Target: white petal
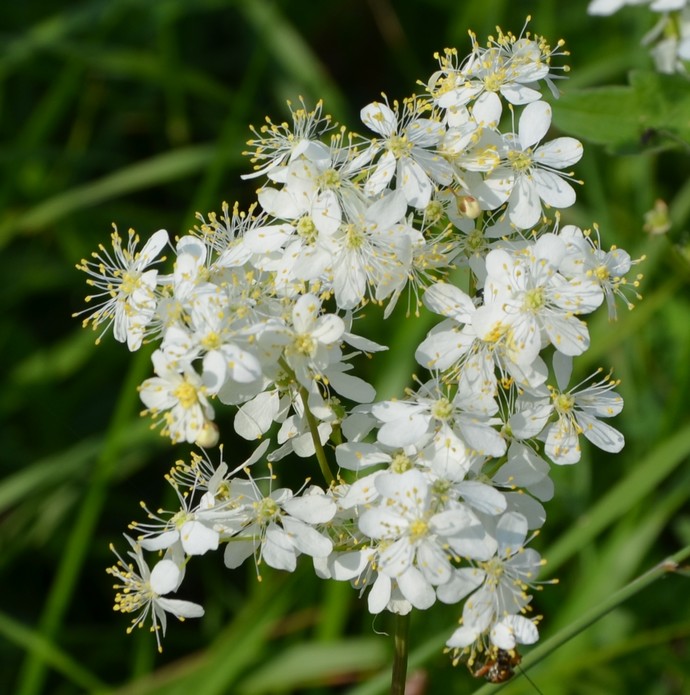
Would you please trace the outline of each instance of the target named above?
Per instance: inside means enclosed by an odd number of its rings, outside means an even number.
[[[548,205],[557,208],[567,208],[574,204],[576,197],[575,189],[562,177],[552,172],[544,170],[534,170],[533,176],[537,191],[541,199]]]
[[[476,309],[470,297],[464,292],[456,286],[443,282],[438,282],[427,288],[424,294],[423,299],[424,304],[433,312],[453,319],[461,323],[469,323]]]
[[[383,463],[388,463],[391,459],[390,455],[384,452],[374,444],[361,442],[348,442],[337,446],[335,451],[337,464],[342,468],[357,471],[365,468]]]
[[[341,372],[333,371],[329,369],[325,371],[331,386],[337,393],[357,403],[370,403],[376,396],[376,390],[367,382],[360,378]]]
[[[491,128],[495,128],[500,120],[502,112],[502,103],[500,97],[494,92],[486,91],[480,95],[474,103],[472,110],[474,118],[479,125]]]
[[[240,566],[247,558],[251,556],[256,546],[255,542],[250,540],[242,541],[231,539],[227,544],[224,553],[224,563],[227,568],[234,569]]]
[[[181,544],[188,555],[201,555],[210,550],[217,550],[219,543],[219,533],[215,531],[199,521],[191,521],[184,524],[180,531]]]
[[[587,325],[582,321],[573,316],[552,314],[551,316],[544,316],[542,320],[544,328],[552,344],[558,351],[570,356],[580,355],[588,349],[590,341]]]
[[[332,498],[322,493],[295,496],[285,501],[282,505],[286,512],[292,516],[306,523],[311,524],[324,523],[331,520],[336,512],[336,505]]]
[[[573,363],[572,356],[568,356],[558,351],[554,353],[553,360],[553,367],[558,387],[562,393],[567,389],[572,373]]]
[[[434,589],[424,578],[420,571],[414,567],[409,567],[403,574],[397,577],[398,585],[403,596],[417,609],[424,610],[432,606],[437,598]]]
[[[508,512],[502,516],[497,525],[496,535],[496,539],[498,543],[498,554],[502,557],[515,553],[521,549],[525,542],[528,527],[526,518],[521,514],[514,512]]]
[[[391,592],[392,580],[387,576],[379,573],[368,595],[368,608],[370,613],[375,614],[381,613],[387,606],[391,598]]]
[[[388,446],[397,447],[402,447],[419,444],[427,433],[429,429],[430,421],[429,416],[425,413],[417,413],[394,421],[386,423],[379,429],[377,437],[378,441]]]
[[[592,444],[605,451],[611,453],[618,453],[624,446],[625,442],[624,437],[619,431],[608,425],[598,420],[583,413],[579,413],[577,418],[578,422],[583,429],[583,434]]]
[[[388,185],[392,179],[396,171],[397,161],[392,152],[386,151],[379,159],[373,172],[367,180],[364,187],[364,191],[367,196],[374,197],[381,193]]]
[[[561,137],[550,141],[537,148],[533,156],[533,161],[543,166],[551,168],[562,169],[573,165],[581,159],[583,152],[583,146],[578,140],[568,137]]]
[[[269,566],[286,571],[291,572],[295,570],[296,566],[296,555],[294,547],[287,533],[273,524],[267,529],[264,541],[262,545],[262,558]]]
[[[542,207],[540,197],[533,177],[523,175],[518,177],[509,198],[509,203],[508,216],[511,222],[522,229],[528,229],[534,226],[539,220],[542,213]]]
[[[177,564],[171,560],[163,559],[157,563],[151,571],[150,580],[151,589],[158,595],[163,595],[176,590],[179,586],[181,571]]]
[[[408,203],[412,206],[419,209],[425,208],[428,204],[430,200],[433,187],[427,175],[421,167],[414,161],[408,158],[399,161],[397,176],[398,178],[398,184],[402,190]]]
[[[271,391],[261,393],[240,407],[234,418],[234,430],[243,438],[249,440],[258,439],[268,431],[278,411],[279,399],[277,392]]]
[[[178,599],[171,599],[162,597],[157,600],[157,604],[166,611],[174,615],[179,618],[197,618],[204,615],[204,611],[203,607],[195,603]]]
[[[377,133],[386,137],[391,135],[396,132],[397,126],[397,118],[394,112],[385,104],[378,102],[372,102],[361,109],[360,116],[363,123],[372,130]]]
[[[547,132],[551,124],[552,110],[548,103],[540,100],[529,104],[524,108],[520,117],[518,131],[520,144],[524,150],[531,147],[540,141]]]
[[[300,551],[312,557],[324,558],[329,556],[333,550],[333,544],[329,539],[310,526],[296,519],[287,517],[283,517],[282,521],[284,529],[288,532],[294,545]]]
[[[449,581],[437,588],[437,595],[440,601],[451,605],[457,603],[479,587],[483,582],[486,576],[484,571],[477,568],[461,568],[454,571],[453,575]]]

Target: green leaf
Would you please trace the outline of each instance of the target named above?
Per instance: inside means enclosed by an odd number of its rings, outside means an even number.
[[[632,71],[629,76],[630,86],[616,86],[585,89],[563,94],[559,100],[553,103],[553,122],[558,128],[571,135],[596,144],[602,144],[620,153],[636,153],[654,147],[682,144],[690,149],[690,81],[682,75],[664,75],[649,71]]]
[[[613,86],[580,90],[562,95],[559,100],[552,103],[554,125],[567,134],[593,143],[618,147],[639,141],[640,135],[644,129],[641,125],[637,93],[630,87],[622,86]]]
[[[388,656],[387,642],[380,638],[363,638],[343,641],[295,645],[275,658],[254,675],[240,684],[237,691],[245,695],[256,695],[278,691],[286,691],[325,679],[329,680],[338,676],[381,668],[386,663]]]

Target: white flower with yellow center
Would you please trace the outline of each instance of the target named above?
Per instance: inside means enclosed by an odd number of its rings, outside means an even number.
[[[294,572],[297,557],[303,553],[315,558],[327,558],[334,548],[331,540],[313,526],[326,523],[332,519],[337,510],[335,502],[314,485],[299,496],[286,488],[275,490],[265,497],[253,481],[247,481],[241,486],[244,493],[243,506],[243,528],[234,536],[228,539],[224,557],[225,565],[233,570],[254,554],[257,567],[262,562],[277,569]],[[234,489],[240,490],[236,483]]]
[[[367,207],[358,210],[344,220],[332,235],[323,235],[323,243],[329,251],[332,259],[329,275],[338,307],[342,309],[355,309],[368,295],[378,302],[383,301],[401,288],[407,280],[413,257],[413,246],[424,242],[421,233],[407,224],[404,219],[407,208],[404,196],[398,190],[386,194]]]
[[[402,110],[396,102],[393,109],[386,103],[373,102],[361,109],[361,118],[365,125],[382,137],[376,145],[382,153],[363,189],[367,195],[376,196],[386,188],[395,176],[397,188],[402,191],[408,204],[421,210],[429,204],[435,184],[449,185],[454,177],[452,167],[436,150],[446,132],[443,124],[432,115],[429,104],[417,99],[404,100]],[[426,112],[432,117],[423,117]]]
[[[552,109],[545,101],[538,101],[527,105],[519,118],[518,134],[510,133],[503,136],[502,163],[491,171],[482,183],[473,191],[484,209],[492,210],[507,202],[507,215],[511,223],[521,229],[529,229],[537,223],[542,215],[542,202],[554,208],[567,208],[575,202],[576,196],[575,191],[566,179],[572,175],[560,171],[574,164],[582,157],[583,149],[580,142],[570,137],[561,137],[539,146],[550,126]]]
[[[545,442],[545,453],[554,463],[561,464],[575,463],[580,460],[581,450],[578,436],[583,435],[593,444],[604,451],[611,453],[618,453],[624,447],[624,436],[618,431],[599,419],[613,417],[620,413],[623,407],[623,398],[613,390],[619,383],[607,375],[600,382],[593,382],[594,377],[602,372],[601,368],[593,375],[571,389],[567,389],[572,369],[572,360],[556,352],[553,361],[558,388],[551,388],[551,397],[557,421],[547,426],[543,435]]]
[[[531,598],[526,591],[535,584],[542,562],[538,552],[526,547],[528,526],[525,517],[515,512],[508,512],[501,517],[496,525],[495,538],[498,545],[496,554],[489,560],[455,570],[451,579],[436,590],[439,600],[448,604],[454,604],[467,597],[463,609],[461,625],[446,642],[447,646],[454,649],[463,649],[471,645],[509,615],[517,615],[526,612]]]
[[[157,301],[156,293],[158,270],[148,268],[155,260],[169,239],[166,230],[159,230],[148,240],[140,251],[135,250],[140,240],[133,230],[129,230],[127,247],[123,248],[122,239],[115,227],[111,237],[113,251],[112,255],[103,245],[99,245],[99,251],[92,254],[93,260],[84,259],[76,267],[90,275],[86,283],[101,291],[85,298],[87,302],[97,301],[97,309],[88,309],[73,315],[77,316],[89,312],[89,316],[82,321],[84,326],[90,325],[95,330],[105,324],[97,340],[98,343],[111,324],[115,339],[119,342],[126,342],[129,350],[134,351],[140,347],[147,327],[155,312]]]
[[[560,352],[567,355],[580,355],[589,347],[589,333],[586,325],[576,315],[591,313],[604,301],[600,285],[584,275],[569,280],[557,271],[566,253],[565,241],[552,234],[544,234],[534,244],[515,252],[499,249],[492,250],[486,257],[487,278],[484,290],[485,307],[478,310],[473,322],[479,336],[484,339],[493,334],[506,335],[506,347],[515,363],[530,365],[536,360],[542,347],[550,343]]]
[[[105,570],[118,582],[113,586],[117,591],[113,610],[123,613],[137,613],[126,632],[130,632],[136,627],[142,627],[147,618],[151,619],[151,631],[155,634],[159,652],[162,651],[161,636],[165,636],[167,624],[167,612],[181,620],[203,616],[205,610],[198,604],[183,600],[168,598],[167,594],[174,592],[179,588],[184,575],[183,569],[174,561],[166,557],[160,561],[150,570],[141,552],[141,547],[130,538],[125,536],[132,548],[127,554],[136,562],[136,570],[132,563],[126,561],[111,547],[118,559],[118,563]]]
[[[170,363],[162,351],[158,350],[152,355],[154,370],[157,375],[144,381],[139,387],[140,397],[147,409],[142,414],[150,414],[155,418],[159,417],[163,423],[162,435],[170,437],[173,442],[185,441],[191,443],[199,442],[204,445],[209,429],[213,430],[214,411],[207,398],[207,389],[201,378],[190,365],[183,364],[178,367]]]
[[[434,588],[450,580],[453,569],[451,561],[460,556],[488,559],[496,548],[476,516],[463,505],[440,511],[433,507],[434,497],[426,475],[419,470],[413,469],[400,473],[392,473],[376,476],[375,483],[379,496],[377,506],[366,510],[359,516],[359,529],[366,536],[380,543],[376,563],[378,572],[396,580],[402,594],[415,608],[428,609],[436,600]]]

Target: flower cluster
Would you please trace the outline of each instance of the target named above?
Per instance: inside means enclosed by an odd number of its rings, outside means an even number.
[[[582,145],[571,137],[548,138],[552,112],[540,89],[543,83],[557,96],[552,58],[565,54],[537,35],[500,33],[481,47],[473,35],[471,53],[462,61],[455,50],[443,51],[422,95],[392,102],[384,97],[360,110],[368,136],[350,134],[317,108],[290,105],[292,123],[265,123],[247,144],[255,170],[245,178],[262,178],[257,203],[246,212],[224,205],[220,214],[202,215],[193,231],[170,244],[166,231],[157,231],[139,252],[132,232],[126,252],[116,230],[111,254],[103,249],[79,266],[89,274],[98,306],[84,321],[99,330],[113,326],[115,338],[135,351],[145,341],[159,343],[152,357],[154,374],[140,385],[140,397],[163,436],[209,448],[220,439],[214,413],[219,404],[235,406],[234,431],[248,441],[263,440],[250,459],[231,470],[222,458],[215,466],[206,452],[177,463],[167,479],[177,493],[179,509],[149,512],[147,522],[131,524],[138,575],[122,561],[110,571],[120,580],[117,610],[137,613],[135,625],[151,614],[155,631],[165,628],[165,610],[180,618],[201,615],[198,605],[165,597],[179,587],[189,557],[223,548],[226,567],[233,568],[253,557],[259,578],[262,565],[293,571],[300,555],[310,555],[318,576],[349,582],[367,597],[369,611],[398,613],[463,602],[459,626],[446,642],[455,659],[502,654],[539,638],[530,600],[543,560],[528,544],[547,516],[543,504],[554,495],[548,464],[571,464],[580,460],[582,437],[608,453],[621,450],[624,436],[604,421],[623,408],[614,380],[599,373],[571,387],[572,359],[588,350],[590,338],[585,317],[605,302],[613,319],[617,297],[630,307],[639,279],[625,280],[635,262],[623,249],[603,250],[597,235],[546,217],[552,208],[567,208],[576,200],[570,168],[582,156]],[[409,315],[425,309],[441,318],[416,349],[416,359],[428,375],[400,399],[375,402],[375,388],[354,371],[358,356],[386,349],[353,330],[365,306],[388,316],[406,291]],[[321,488],[307,481],[299,492],[276,486],[273,463],[290,454],[317,459],[324,477]],[[169,275],[156,268],[166,243],[176,256]],[[149,572],[143,551],[164,554]],[[269,461],[269,474],[252,471]]]
[[[643,37],[642,44],[651,46],[650,51],[658,71],[662,73],[687,73],[687,64],[690,59],[690,3],[686,0],[591,0],[588,7],[588,13],[595,15],[610,15],[626,5],[648,5],[650,10],[660,15],[656,25]]]

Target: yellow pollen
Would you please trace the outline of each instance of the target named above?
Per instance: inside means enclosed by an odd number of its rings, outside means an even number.
[[[418,540],[423,537],[428,533],[428,523],[422,519],[418,519],[413,521],[410,525],[409,529],[409,533],[411,542]]]
[[[171,394],[177,399],[182,407],[188,409],[192,407],[197,403],[198,399],[196,388],[190,383],[185,381],[176,388]]]
[[[213,331],[204,336],[201,341],[202,346],[210,351],[211,350],[216,350],[222,345],[222,341],[220,336],[217,332]]]
[[[508,160],[515,171],[522,172],[529,169],[532,164],[532,150],[528,149],[527,151],[517,151],[513,150],[508,153]]]

